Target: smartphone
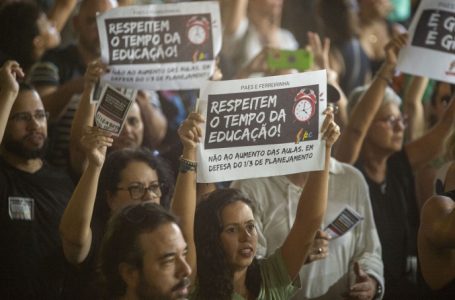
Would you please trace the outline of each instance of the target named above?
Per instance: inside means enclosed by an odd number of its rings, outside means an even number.
[[[267,61],[268,66],[272,69],[276,69],[280,70],[285,69],[296,69],[299,71],[305,71],[311,68],[313,64],[313,57],[312,53],[304,49],[292,50],[288,50],[274,49],[268,52]]]

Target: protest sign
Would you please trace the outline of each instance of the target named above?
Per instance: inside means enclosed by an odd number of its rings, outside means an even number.
[[[364,218],[358,213],[354,209],[347,205],[342,210],[334,220],[329,224],[328,223],[327,227],[323,230],[330,235],[332,239],[338,238],[356,227]]]
[[[97,22],[100,39],[102,61],[109,65],[110,72],[103,76],[102,80],[116,86],[126,86],[141,89],[152,89],[156,90],[169,89],[175,90],[182,89],[198,89],[204,81],[212,75],[215,69],[215,59],[221,48],[221,22],[219,12],[219,5],[217,1],[202,1],[198,2],[123,7],[115,8],[97,16]]]
[[[110,132],[117,136],[119,135],[125,122],[127,115],[132,103],[136,97],[136,93],[129,94],[129,97],[124,95],[121,91],[107,84],[103,88],[95,113],[95,123],[97,127]]]
[[[312,170],[321,170],[324,164],[325,142],[321,141],[319,131],[324,119],[323,112],[327,105],[326,88],[326,72],[324,70],[288,75],[225,81],[208,81],[201,90],[199,108],[199,112],[205,116],[206,120],[203,127],[203,137],[198,146],[198,182],[214,182],[297,173]]]
[[[422,0],[410,27],[409,34],[410,45],[400,51],[398,65],[398,69],[403,72],[427,77],[446,82],[455,83],[455,2],[452,0]]]

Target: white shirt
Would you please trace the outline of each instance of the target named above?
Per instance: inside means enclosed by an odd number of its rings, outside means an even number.
[[[260,35],[252,24],[246,19],[242,20],[236,32],[230,36],[223,36],[223,45],[222,52],[229,61],[229,63],[232,63],[235,70],[237,71],[251,61],[255,56],[259,54],[265,45],[261,42]],[[280,28],[278,30],[278,41],[280,49],[293,50],[298,49],[298,43],[293,35],[290,31]]]
[[[381,246],[377,233],[372,212],[367,184],[361,173],[353,167],[347,164],[341,163],[332,158],[330,164],[328,203],[326,214],[322,225],[323,229],[348,205],[365,218],[357,227],[340,237],[329,241],[329,256],[325,259],[316,261],[304,266],[300,272],[301,288],[294,299],[343,299],[342,294],[348,291],[350,286],[355,283],[355,275],[353,271],[354,262],[358,261],[362,269],[377,280],[382,286],[384,291],[383,270],[383,265],[381,257]],[[256,205],[255,215],[258,228],[258,246],[257,255],[262,256],[267,256],[271,254],[282,245],[295,219],[295,215],[302,188],[295,185],[285,176],[249,179],[233,182],[231,186],[245,192]]]

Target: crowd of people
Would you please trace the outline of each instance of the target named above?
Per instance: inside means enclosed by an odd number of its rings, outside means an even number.
[[[223,29],[223,46],[216,61],[217,69],[211,80],[225,80],[287,74],[296,70],[278,70],[267,65],[267,56],[277,49],[295,50],[305,48],[313,54],[312,70],[327,69],[327,81],[336,95],[323,114],[320,138],[325,146],[324,169],[270,177],[262,177],[207,184],[196,183],[198,162],[196,152],[207,117],[193,110],[199,91],[139,90],[118,137],[95,126],[95,106],[89,101],[102,75],[110,70],[101,60],[96,15],[120,6],[181,1],[105,0],[5,0],[0,2],[0,239],[0,299],[203,299],[207,300],[296,299],[404,300],[411,299],[455,299],[455,85],[397,72],[399,52],[410,43],[407,28],[420,1],[362,0],[219,0]],[[336,238],[324,229],[346,208],[360,216],[358,225]],[[389,18],[395,6],[406,3],[411,14],[400,20]]]

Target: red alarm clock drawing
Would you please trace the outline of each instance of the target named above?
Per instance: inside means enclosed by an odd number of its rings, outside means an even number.
[[[193,44],[197,45],[201,45],[205,43],[208,39],[209,35],[210,22],[205,18],[198,18],[194,16],[188,20],[187,25],[186,23],[187,29],[187,37],[189,41]]]
[[[294,105],[292,111],[296,121],[301,122],[308,122],[315,115],[316,109],[316,104],[317,100],[314,91],[310,89],[301,89],[297,94],[294,99]]]

